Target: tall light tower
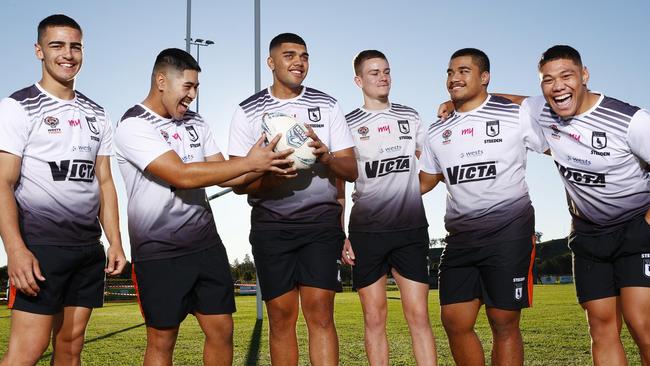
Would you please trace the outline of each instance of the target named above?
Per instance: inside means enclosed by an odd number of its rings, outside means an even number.
[[[211,40],[206,40],[198,38],[196,39],[191,39],[190,37],[190,41],[189,44],[191,45],[195,45],[196,47],[196,54],[197,58],[196,59],[200,66],[200,47],[206,47],[214,44],[215,43]],[[199,110],[199,92],[197,89],[196,106],[196,111],[198,114]]]

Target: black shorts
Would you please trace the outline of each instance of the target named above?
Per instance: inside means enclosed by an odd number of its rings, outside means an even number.
[[[353,268],[353,279],[354,287],[358,289],[371,285],[393,268],[401,275],[406,278],[415,281],[428,284],[428,278],[427,259],[429,243],[429,238],[427,228],[422,228],[402,231],[382,233],[360,232],[350,232],[349,237],[355,256],[355,264]]]
[[[103,245],[97,244],[78,246],[61,246],[49,245],[29,246],[28,248],[38,260],[41,271],[46,280],[41,282],[37,280],[40,291],[36,297],[26,296],[12,285],[10,287],[8,303],[9,308],[36,314],[53,315],[62,311],[65,306],[76,306],[90,308],[102,307],[103,303],[106,258]]]
[[[569,238],[569,246],[573,253],[573,269],[578,300],[581,304],[587,301],[620,295],[620,289],[624,287],[650,287],[650,226],[645,220],[644,215],[634,219],[616,231],[610,233],[594,236],[572,233]]]
[[[186,318],[187,314],[198,312],[205,315],[220,314],[231,314],[235,312],[234,287],[226,252],[224,246],[219,244],[199,252],[178,257],[138,262],[133,265],[133,280],[141,310],[147,326],[158,328],[171,328],[176,327]]]
[[[533,290],[533,279],[532,270],[535,256],[534,237],[508,241],[483,247],[454,249],[447,246],[442,253],[439,269],[439,292],[441,305],[445,305],[469,301],[478,298],[487,306],[505,310],[517,310],[532,306]]]
[[[298,284],[335,291],[340,288],[339,260],[345,237],[341,229],[335,228],[325,228],[321,229],[311,228],[299,229],[251,231],[250,240],[263,299],[267,301],[291,291]]]

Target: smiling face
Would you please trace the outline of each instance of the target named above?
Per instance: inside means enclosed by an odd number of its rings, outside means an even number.
[[[309,67],[309,55],[307,52],[306,46],[294,43],[282,43],[271,50],[270,55],[267,61],[268,67],[272,70],[274,78],[274,84],[280,84],[280,86],[290,89],[295,89],[299,88],[307,75]]]
[[[75,78],[81,68],[83,57],[82,35],[79,30],[65,26],[51,26],[46,28],[39,41],[35,45],[35,53],[38,59],[42,61],[42,83],[46,84],[55,83],[69,87],[73,87]]]
[[[474,62],[472,56],[460,56],[451,59],[449,65],[447,72],[447,88],[452,101],[457,105],[462,105],[474,101],[480,100],[481,102],[485,99],[487,91],[487,86],[489,82],[489,72],[485,71],[481,72],[478,65]]]
[[[161,116],[178,120],[182,120],[192,101],[196,98],[199,84],[198,77],[198,71],[189,69],[181,71],[168,66],[165,70],[160,71],[156,76],[157,87],[160,92],[160,100],[161,110],[157,111]]]
[[[575,63],[569,59],[558,58],[544,64],[540,69],[541,88],[544,96],[547,102],[556,114],[563,118],[569,118],[585,112],[590,108],[590,104],[588,96],[587,83],[589,76],[587,69]]]
[[[387,60],[382,58],[371,58],[363,62],[359,75],[355,76],[354,80],[357,85],[362,88],[364,95],[375,100],[385,100],[388,98],[391,86],[391,82],[390,67]]]

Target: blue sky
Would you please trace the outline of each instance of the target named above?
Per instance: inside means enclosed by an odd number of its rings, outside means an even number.
[[[350,111],[362,103],[361,93],[353,83],[352,59],[359,50],[371,48],[382,50],[389,58],[393,74],[392,100],[416,108],[427,123],[433,120],[438,103],[448,98],[444,84],[449,55],[461,47],[481,48],[490,56],[492,67],[490,90],[530,95],[540,93],[536,63],[541,52],[555,44],[570,44],[578,49],[591,73],[590,88],[645,108],[650,106],[647,88],[650,83],[648,42],[650,6],[647,1],[605,2],[581,1],[403,1],[304,1],[262,0],[261,30],[262,56],[266,58],[268,41],[276,34],[288,31],[298,33],[306,40],[310,54],[310,70],[305,84],[326,92],[338,99],[344,111]],[[40,79],[40,65],[33,53],[37,22],[50,14],[63,13],[75,18],[84,28],[85,58],[76,88],[104,106],[115,121],[132,105],[143,100],[148,91],[151,66],[158,52],[167,47],[185,48],[186,1],[157,1],[3,0],[0,15],[0,32],[3,36],[4,51],[0,61],[0,93],[3,97]],[[210,123],[222,150],[227,150],[229,122],[236,105],[251,94],[254,88],[253,1],[224,1],[192,0],[192,37],[214,40],[215,44],[201,49],[201,113]],[[566,236],[570,228],[563,187],[550,158],[529,154],[528,183],[537,215],[537,229],[548,239]],[[244,197],[229,194],[212,202],[218,229],[224,241],[231,261],[248,253],[249,208]],[[424,198],[432,238],[445,236],[443,221],[446,189],[440,186]],[[125,191],[120,172],[114,168],[115,179],[120,195],[122,232],[126,252],[129,257]],[[262,62],[262,87],[272,82],[271,74]],[[3,251],[0,255],[0,266],[7,263]],[[219,191],[210,187],[209,193]]]

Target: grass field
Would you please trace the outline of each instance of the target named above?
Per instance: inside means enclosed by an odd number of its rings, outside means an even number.
[[[582,311],[576,303],[573,285],[545,285],[535,287],[535,307],[523,311],[522,320],[526,365],[591,365],[587,325]],[[145,344],[145,328],[136,303],[107,303],[104,308],[95,311],[88,329],[82,360],[84,365],[141,365]],[[270,365],[268,346],[268,322],[256,322],[255,297],[238,297],[235,318],[235,365]],[[363,323],[360,304],[356,293],[337,293],[335,314],[340,343],[341,365],[367,365],[363,344]],[[407,326],[401,313],[399,292],[392,291],[388,293],[389,303],[389,321],[388,326],[391,360],[391,365],[414,365]],[[182,326],[175,353],[175,365],[201,365],[202,335],[195,318],[189,316]],[[434,332],[437,340],[440,365],[453,365],[444,331],[440,323],[437,291],[431,290],[430,295],[430,309]],[[8,310],[4,307],[0,312],[0,350],[6,350],[10,323]],[[482,311],[477,326],[488,360],[491,347],[489,326]],[[631,365],[641,364],[636,348],[628,332],[623,329],[623,341]],[[301,319],[298,330],[302,366],[308,364],[306,327]],[[38,365],[50,364],[47,353]]]

